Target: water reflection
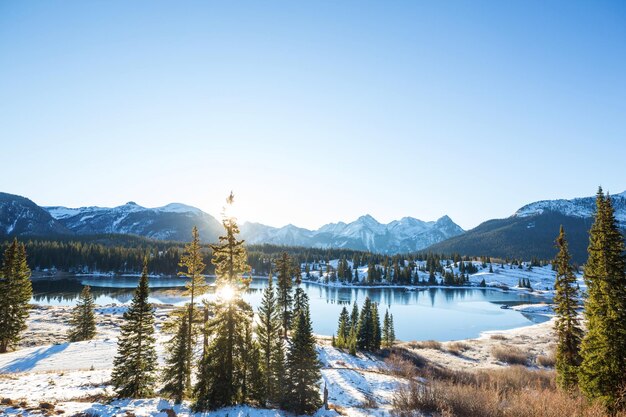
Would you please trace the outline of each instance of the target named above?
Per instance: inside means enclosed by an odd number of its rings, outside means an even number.
[[[423,339],[450,340],[474,337],[484,330],[499,330],[522,326],[546,320],[544,316],[522,314],[513,310],[500,308],[502,304],[511,305],[526,303],[547,302],[545,298],[526,293],[506,292],[490,289],[471,289],[465,288],[451,289],[435,288],[401,289],[377,288],[325,287],[310,283],[301,284],[310,298],[314,330],[318,333],[329,335],[336,331],[337,318],[342,308],[355,302],[360,306],[367,295],[379,304],[382,315],[387,308],[394,316],[397,338],[404,340],[419,340]],[[42,279],[33,281],[33,303],[52,305],[74,305],[83,285],[90,285],[96,304],[128,303],[131,299],[139,278],[80,277],[61,279]],[[155,303],[183,305],[188,299],[182,295],[183,278],[151,278],[150,302]],[[263,290],[267,285],[267,279],[254,279],[245,297],[255,308],[260,304]],[[212,288],[203,298],[211,299],[216,296]]]

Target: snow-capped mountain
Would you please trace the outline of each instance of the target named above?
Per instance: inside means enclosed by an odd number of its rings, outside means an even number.
[[[459,253],[463,255],[477,256],[489,254],[496,257],[529,259],[533,256],[544,259],[551,259],[556,253],[554,241],[562,224],[565,229],[571,255],[576,262],[582,263],[587,259],[588,232],[592,224],[595,211],[595,196],[581,198],[538,201],[524,206],[508,218],[489,220],[463,234],[433,245],[428,250],[445,253]],[[626,233],[626,192],[611,195],[616,219],[620,228]]]
[[[512,217],[530,217],[542,214],[546,212],[551,212],[560,213],[566,216],[582,218],[589,218],[593,217],[596,209],[595,196],[591,197],[577,198],[569,200],[564,199],[554,200],[545,200],[532,203],[524,206],[515,212]],[[626,191],[619,194],[611,195],[613,205],[616,219],[622,228],[626,228]]]
[[[0,236],[4,235],[9,236],[30,236],[53,235],[59,235],[72,234],[69,230],[56,220],[46,211],[27,198],[5,193],[0,193]]]
[[[222,226],[215,218],[197,208],[175,202],[162,207],[147,208],[131,202],[115,207],[99,207],[95,206],[72,208],[62,206],[40,207],[28,199],[10,194],[1,194],[0,205],[0,235],[20,235],[43,236],[58,234],[92,235],[113,234],[132,234],[160,240],[189,241],[192,227],[198,226],[201,239],[205,242],[215,242],[222,231]],[[462,229],[446,216],[436,221],[426,222],[408,217],[383,225],[369,215],[365,215],[350,223],[341,222],[328,224],[316,230],[310,230],[290,225],[278,228],[256,223],[247,222],[241,225],[241,235],[250,244],[270,244],[327,248],[331,247],[373,251],[384,253],[410,252],[422,249],[432,244],[463,233]]]
[[[101,207],[94,207],[70,208],[58,206],[45,208],[54,218],[70,230],[81,235],[112,234],[133,234],[161,240],[168,240],[185,241],[189,240],[193,226],[197,226],[202,240],[210,242],[214,242],[221,231],[221,224],[213,217],[197,208],[178,203],[169,204],[163,207],[151,208],[145,208],[133,202],[129,202],[123,205],[111,208]]]
[[[446,239],[464,233],[447,215],[436,221],[427,222],[413,218],[408,217],[385,224],[380,223],[370,215],[365,215],[350,223],[339,222],[325,225],[316,230],[311,230],[300,228],[290,225],[280,228],[275,228],[256,223],[244,223],[241,228],[242,236],[250,243],[270,243],[280,245],[289,245],[325,248],[329,247],[365,250],[382,253],[392,253],[416,251]]]

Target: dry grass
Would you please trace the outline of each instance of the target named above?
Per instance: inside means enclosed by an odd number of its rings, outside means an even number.
[[[588,402],[578,394],[571,395],[556,389],[554,382],[554,371],[530,370],[519,365],[504,369],[475,372],[451,372],[429,379],[429,384],[423,384],[414,380],[398,388],[393,400],[394,415],[402,417],[421,416],[423,412],[438,416],[472,417],[476,416],[493,417],[560,417],[565,416],[588,417],[607,417],[601,405]],[[626,417],[624,413],[618,417]]]
[[[495,340],[500,340],[504,341],[509,339],[505,336],[501,334],[494,334],[490,336],[490,339]]]
[[[550,368],[554,368],[556,359],[555,360],[555,355],[552,354],[548,355],[541,355],[537,356],[536,361],[537,364],[543,367]]]
[[[446,348],[448,352],[449,352],[456,355],[460,355],[471,348],[467,343],[461,342],[455,342],[448,344]]]
[[[365,394],[365,400],[360,404],[360,408],[367,409],[374,409],[378,407],[378,405],[375,399],[372,395],[367,394],[366,396]]]
[[[412,348],[417,349],[425,349],[442,350],[442,343],[438,341],[432,340],[426,340],[428,341],[414,342],[412,342],[408,345]]]
[[[529,354],[515,347],[511,346],[502,346],[504,345],[494,347],[491,352],[492,356],[498,361],[513,365],[527,365],[529,360]]]

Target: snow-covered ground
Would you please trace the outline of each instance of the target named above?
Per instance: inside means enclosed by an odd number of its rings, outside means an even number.
[[[549,295],[553,293],[556,274],[551,265],[539,266],[532,266],[528,263],[523,263],[520,269],[520,265],[501,263],[493,263],[490,270],[489,265],[485,266],[480,261],[471,262],[479,271],[469,275],[469,282],[471,286],[478,286],[484,278],[487,287],[498,288],[504,288],[512,290],[529,291],[529,289],[518,286],[520,280],[525,279],[529,280],[533,291],[535,291]],[[359,266],[356,271],[360,282],[349,282],[345,283],[338,280],[332,281],[327,279],[327,273],[324,265],[315,265],[316,269],[309,272],[309,278],[307,278],[306,273],[302,272],[302,278],[321,285],[342,287],[346,286],[359,287],[388,287],[411,288],[415,285],[396,285],[383,281],[371,285],[366,283],[368,272],[368,266]],[[412,272],[418,276],[420,281],[428,281],[429,273],[416,269],[425,266],[425,261],[416,261],[417,268]],[[459,265],[450,261],[450,265],[443,268],[456,275],[460,273]],[[578,284],[582,290],[586,287],[582,277],[582,273],[576,273]],[[339,259],[328,261],[332,269],[337,270]],[[442,275],[436,272],[436,278],[439,283],[442,279]],[[347,261],[351,268],[353,268],[353,261]]]
[[[170,402],[162,399],[108,401],[113,392],[109,382],[113,359],[116,352],[118,328],[125,306],[105,306],[97,308],[98,324],[98,336],[92,341],[69,343],[64,340],[71,309],[67,307],[37,307],[32,311],[26,338],[18,350],[0,355],[0,398],[9,403],[0,406],[0,414],[25,417],[33,415],[49,414],[93,416],[127,416],[131,413],[137,416],[169,417],[164,410],[172,408],[177,415],[190,415],[188,404],[174,407]],[[329,394],[329,404],[349,416],[390,416],[392,397],[396,384],[403,382],[396,377],[384,373],[387,365],[378,357],[359,354],[356,358],[332,347],[328,338],[320,335],[318,346],[319,357],[323,367],[320,391],[326,384]],[[288,416],[291,414],[276,410],[261,410],[246,406],[240,406],[207,413],[211,416]],[[160,307],[157,311],[157,345],[160,364],[163,359],[163,344],[167,337],[159,331],[168,314],[168,308]],[[317,416],[336,416],[335,410],[323,410],[318,411]],[[43,333],[44,337],[34,338],[35,333]],[[40,404],[44,407],[54,407],[53,411],[42,408]]]

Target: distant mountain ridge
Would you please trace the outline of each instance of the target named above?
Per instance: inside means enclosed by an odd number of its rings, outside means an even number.
[[[189,241],[193,225],[198,227],[201,239],[205,242],[215,242],[222,231],[221,223],[212,216],[197,208],[175,202],[162,207],[147,208],[131,202],[115,207],[99,207],[95,206],[75,208],[60,206],[40,207],[28,199],[4,193],[0,210],[15,203],[26,208],[20,210],[0,211],[0,236],[45,236],[68,235],[131,234],[159,240]],[[428,222],[408,217],[385,224],[380,223],[368,214],[348,223],[341,222],[327,224],[316,230],[310,230],[290,225],[278,228],[256,223],[246,222],[241,225],[241,236],[250,244],[269,244],[325,248],[342,248],[387,253],[411,252],[423,249],[430,245],[463,233],[462,229],[447,216]],[[28,227],[15,228],[12,224],[20,225],[28,223]]]
[[[463,255],[476,256],[486,255],[496,257],[529,259],[533,257],[544,259],[552,259],[556,253],[554,242],[560,226],[564,226],[573,260],[579,263],[585,263],[587,256],[588,232],[592,224],[595,211],[595,196],[567,200],[565,199],[539,201],[525,205],[508,218],[489,220],[459,236],[432,245],[428,250],[445,253],[459,253]],[[626,234],[626,191],[611,197],[618,225]]]
[[[222,229],[221,224],[213,217],[197,208],[178,203],[173,203],[162,207],[150,208],[143,207],[133,202],[129,202],[123,205],[111,208],[92,206],[93,207],[70,208],[60,206],[44,207],[54,218],[68,229],[79,235],[112,234],[132,234],[160,240],[189,241],[193,227],[197,226],[201,240],[208,242],[215,242]]]
[[[56,220],[45,210],[27,198],[6,193],[0,192],[0,235],[11,236],[53,236],[70,235],[72,232]]]
[[[351,222],[328,223],[315,231],[290,225],[278,228],[251,222],[240,224],[241,235],[250,244],[270,244],[324,248],[341,248],[370,251],[389,254],[425,250],[448,254],[459,253],[463,255],[529,259],[533,257],[550,260],[555,254],[554,241],[560,225],[565,227],[572,256],[576,262],[583,263],[587,258],[588,231],[592,223],[595,209],[595,196],[580,198],[537,201],[523,206],[508,218],[487,220],[466,233],[447,216],[428,222],[409,217],[383,224],[367,214]],[[189,241],[191,228],[195,225],[199,228],[201,239],[206,242],[215,242],[222,231],[220,222],[200,209],[179,203],[153,208],[146,208],[131,202],[114,208],[96,207],[69,208],[60,206],[41,207],[26,198],[0,192],[0,237],[23,236],[42,236],[49,237],[74,235],[129,234],[162,240]],[[626,233],[626,191],[611,196],[618,224]]]
[[[384,224],[380,223],[370,215],[365,215],[350,223],[339,222],[327,224],[316,230],[310,230],[290,225],[279,228],[275,228],[257,223],[244,223],[241,227],[242,237],[252,244],[259,243],[270,243],[274,244],[324,248],[330,247],[337,248],[346,248],[383,253],[390,253],[411,252],[423,249],[433,244],[463,233],[463,229],[452,221],[447,215],[435,221],[426,222],[415,218],[407,217]]]

